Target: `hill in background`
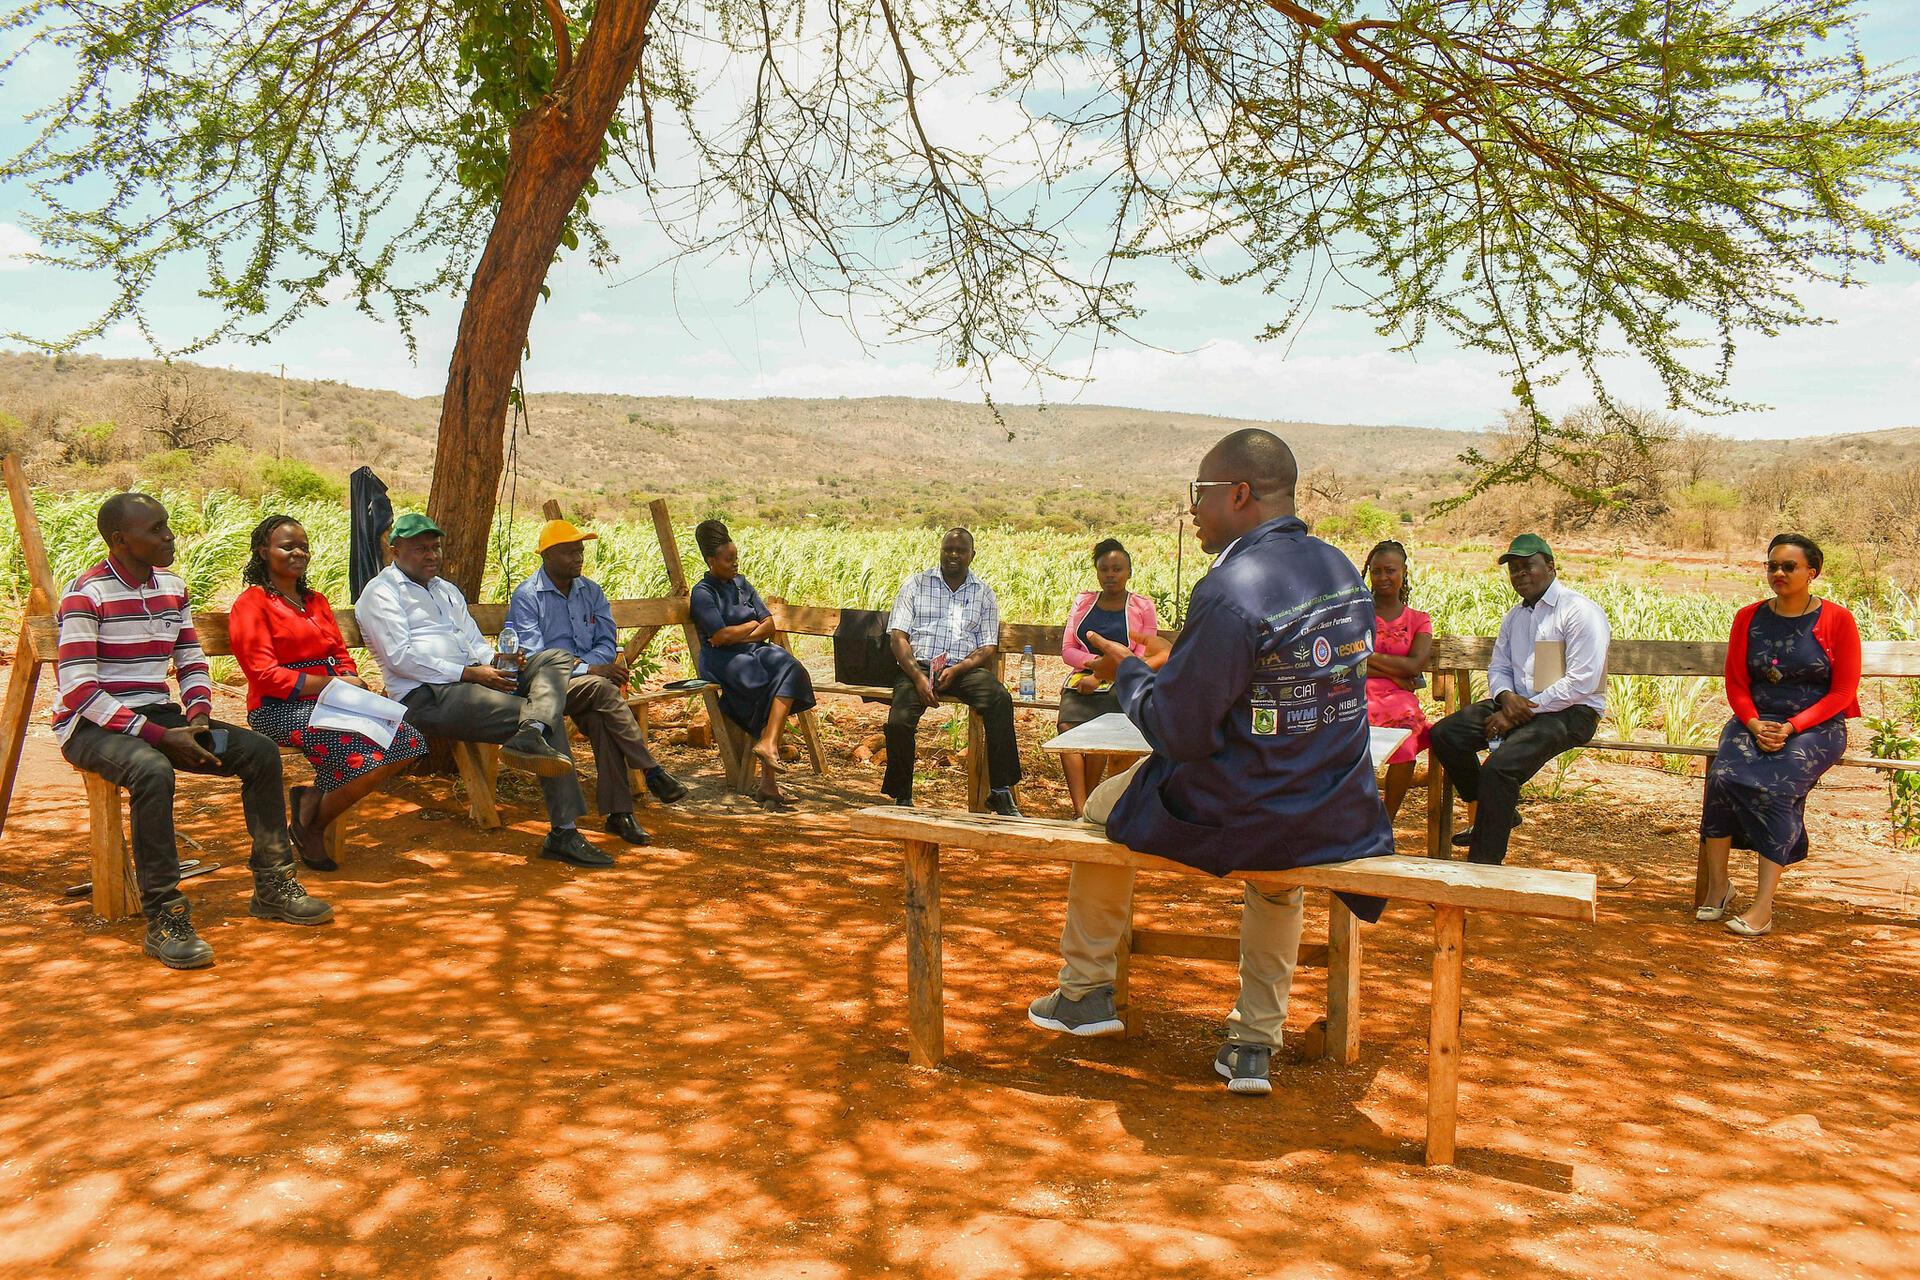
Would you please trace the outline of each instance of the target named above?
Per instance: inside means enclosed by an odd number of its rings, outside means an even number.
[[[1001,407],[999,420],[984,404],[906,398],[713,400],[592,394],[529,395],[527,433],[517,440],[522,503],[554,496],[615,511],[660,494],[734,513],[772,518],[810,514],[896,523],[906,515],[974,520],[1055,515],[1074,526],[1169,516],[1184,505],[1183,490],[1200,455],[1224,433],[1250,424],[1270,427],[1291,442],[1304,471],[1339,472],[1354,492],[1419,505],[1419,495],[1458,481],[1457,455],[1476,438],[1472,433],[1403,427],[1267,422],[1088,405]],[[372,464],[397,491],[425,492],[430,475],[440,399],[361,389],[332,381],[279,380],[271,375],[184,365],[194,385],[245,423],[249,448],[299,459],[333,475]],[[155,362],[0,353],[0,409],[47,436],[112,422],[128,457],[150,451],[160,443],[137,430],[139,386],[160,368]]]
[[[1423,516],[1432,502],[1461,491],[1466,474],[1457,457],[1467,447],[1498,448],[1493,434],[1406,427],[1247,420],[1090,405],[1002,406],[998,417],[982,403],[906,398],[714,400],[563,392],[530,396],[518,451],[517,504],[525,510],[552,496],[582,515],[626,513],[652,497],[666,496],[686,515],[772,520],[818,517],[867,525],[997,523],[1078,531],[1171,525],[1198,459],[1223,433],[1249,425],[1268,426],[1291,442],[1309,484],[1302,504],[1312,518],[1365,509],[1352,537]],[[158,362],[0,352],[0,437],[10,434],[37,476],[102,487],[134,481],[257,489],[275,484],[274,456],[297,460],[332,478],[371,464],[403,498],[424,496],[431,472],[440,399],[186,364],[176,366],[205,398],[245,429],[241,442],[198,456],[156,454],[164,443],[143,428],[143,397],[164,369]],[[1889,543],[1888,512],[1910,532],[1909,488],[1920,495],[1920,427],[1773,442],[1711,439],[1689,483],[1670,483],[1665,496],[1610,519],[1657,545],[1710,548],[1743,545],[1777,522],[1858,543]],[[1541,523],[1562,495],[1540,486],[1488,495],[1429,532],[1443,539]]]

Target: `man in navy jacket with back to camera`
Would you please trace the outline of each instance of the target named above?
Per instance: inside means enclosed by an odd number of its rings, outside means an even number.
[[[1158,672],[1117,644],[1093,636],[1126,714],[1148,740],[1152,754],[1090,795],[1086,815],[1127,848],[1170,858],[1215,874],[1277,870],[1392,853],[1393,841],[1370,761],[1364,673],[1375,625],[1371,596],[1344,554],[1310,534],[1295,513],[1296,462],[1286,443],[1267,431],[1249,428],[1229,435],[1208,452],[1190,489],[1191,512],[1202,548],[1218,558],[1195,586],[1179,639]],[[1081,863],[1072,867],[1058,988],[1029,1007],[1029,1021],[1045,1029],[1085,1036],[1120,1034],[1113,992],[1118,951],[1131,917],[1132,869]],[[1302,924],[1304,890],[1269,894],[1246,888],[1241,929],[1240,992],[1215,1066],[1233,1093],[1268,1094],[1270,1055],[1280,1042]]]

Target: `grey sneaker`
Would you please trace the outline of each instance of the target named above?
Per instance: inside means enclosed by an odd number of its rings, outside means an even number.
[[[1270,1046],[1228,1041],[1216,1057],[1215,1066],[1217,1073],[1226,1079],[1228,1090],[1235,1094],[1264,1095],[1270,1094],[1269,1063],[1272,1051]]]
[[[1077,1000],[1070,999],[1057,989],[1029,1005],[1028,1017],[1031,1024],[1046,1030],[1084,1037],[1114,1036],[1125,1033],[1125,1024],[1117,1015],[1112,986],[1104,986]]]

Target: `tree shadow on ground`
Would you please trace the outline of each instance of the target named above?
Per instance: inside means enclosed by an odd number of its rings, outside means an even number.
[[[1341,1066],[1282,1051],[1271,1099],[1229,1098],[1209,1066],[1234,989],[1231,966],[1149,958],[1133,970],[1142,1032],[1121,1042],[1063,1043],[1026,1026],[1023,1007],[1053,981],[1065,870],[944,859],[949,1064],[935,1071],[906,1067],[899,850],[848,835],[834,805],[871,801],[852,780],[794,779],[813,810],[785,820],[723,796],[702,756],[672,759],[699,787],[682,807],[643,813],[657,840],[597,874],[536,860],[539,815],[510,795],[504,832],[422,815],[462,808],[449,782],[414,780],[369,805],[342,872],[307,879],[339,912],[333,925],[305,930],[250,920],[236,805],[219,782],[189,782],[184,829],[227,868],[187,885],[218,966],[176,975],[140,956],[138,923],[99,924],[57,893],[85,863],[78,783],[44,772],[17,801],[0,867],[0,1275],[257,1275],[428,1276],[502,1275],[1129,1276],[1245,1271],[1273,1275],[1911,1274],[1908,1223],[1920,1209],[1915,937],[1889,912],[1790,894],[1764,946],[1691,924],[1692,853],[1648,834],[1643,812],[1597,799],[1529,818],[1515,861],[1606,870],[1598,927],[1479,916],[1469,924],[1460,1168],[1422,1169],[1430,917],[1403,905],[1365,933],[1361,1061]],[[1226,886],[1142,877],[1142,915],[1171,927],[1232,929],[1238,912]],[[1302,975],[1287,1026],[1295,1036],[1324,1008],[1323,980]]]

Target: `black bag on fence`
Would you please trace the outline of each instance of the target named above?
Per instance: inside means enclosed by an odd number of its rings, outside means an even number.
[[[836,683],[891,689],[900,672],[892,653],[887,625],[890,611],[843,609],[833,635],[834,675]],[[887,699],[869,697],[868,701],[883,701]]]

